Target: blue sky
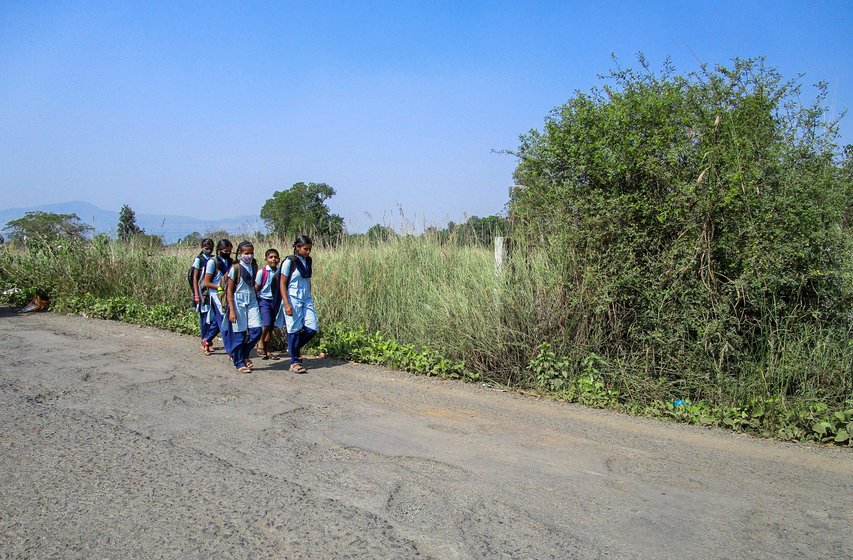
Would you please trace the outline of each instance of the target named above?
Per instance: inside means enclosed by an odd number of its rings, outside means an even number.
[[[594,2],[20,2],[6,0],[0,6],[0,208],[82,200],[114,211],[127,202],[137,213],[169,213],[211,218],[257,213],[267,198],[299,181],[328,182],[338,193],[328,204],[356,232],[378,222],[399,226],[401,213],[415,227],[498,213],[504,208],[516,160],[491,151],[517,148],[519,134],[542,125],[549,111],[569,99],[576,90],[589,90],[611,66],[611,52],[629,66],[641,50],[656,67],[669,55],[679,71],[695,70],[700,62],[725,63],[732,57],[764,56],[788,78],[804,71],[806,84],[827,80],[834,111],[853,106],[853,2]],[[853,114],[842,122],[843,143],[853,143]]]

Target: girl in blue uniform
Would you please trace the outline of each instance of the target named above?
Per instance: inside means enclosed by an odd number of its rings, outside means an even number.
[[[210,296],[209,289],[203,283],[207,262],[212,259],[214,244],[213,240],[209,238],[204,238],[200,243],[201,251],[194,261],[192,266],[193,270],[192,282],[194,294],[194,300],[195,306],[200,318],[201,351],[208,355],[212,352],[211,351],[207,337],[209,326],[207,319],[210,305]]]
[[[312,248],[312,240],[304,235],[296,238],[293,245],[294,255],[288,257],[281,266],[281,278],[279,286],[282,301],[277,319],[277,326],[286,325],[286,336],[290,359],[290,371],[297,373],[305,373],[306,371],[302,364],[301,349],[318,331],[318,322],[311,290],[312,261],[310,255]]]
[[[262,329],[259,306],[256,295],[254,281],[257,265],[254,256],[254,248],[252,242],[244,241],[237,246],[237,263],[230,268],[227,277],[226,295],[227,299],[227,317],[221,328],[226,348],[232,359],[234,365],[240,373],[251,373],[253,365],[247,356],[260,338]]]
[[[262,332],[258,348],[263,360],[279,360],[278,356],[270,352],[271,336],[280,302],[278,275],[278,268],[280,257],[279,253],[276,249],[270,248],[265,253],[265,267],[257,272],[255,279],[255,288],[257,292],[261,319]]]
[[[213,340],[220,331],[220,327],[223,321],[224,315],[223,307],[218,296],[220,281],[232,265],[231,255],[233,246],[229,239],[221,239],[216,245],[216,257],[207,261],[204,277],[203,286],[210,288],[210,303],[206,319],[207,327],[204,345],[208,354],[213,351]]]

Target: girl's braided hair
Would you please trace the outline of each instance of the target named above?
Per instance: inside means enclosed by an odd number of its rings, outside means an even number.
[[[299,235],[294,241],[293,246],[294,254],[296,254],[296,249],[299,247],[310,244],[313,245],[311,238],[306,235]]]

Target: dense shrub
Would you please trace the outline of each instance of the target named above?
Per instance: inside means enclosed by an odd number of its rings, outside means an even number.
[[[615,384],[667,385],[681,397],[722,401],[760,395],[845,399],[853,390],[849,344],[853,298],[849,220],[851,195],[850,163],[835,144],[838,123],[827,120],[824,85],[818,84],[815,104],[802,107],[798,82],[786,82],[761,60],[735,60],[732,65],[677,76],[669,66],[655,75],[641,57],[642,71],[616,68],[601,89],[580,93],[552,112],[543,130],[523,135],[510,210],[515,246],[522,253],[537,253],[551,263],[553,284],[542,286],[539,326],[530,341],[548,341],[577,363],[591,352],[623,365]]]

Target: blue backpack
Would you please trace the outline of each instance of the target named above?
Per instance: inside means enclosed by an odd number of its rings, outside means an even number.
[[[300,272],[302,278],[311,278],[312,272],[312,261],[311,257],[305,258],[307,265],[303,265],[300,259],[295,255],[288,255],[285,260],[290,260],[295,268]]]

